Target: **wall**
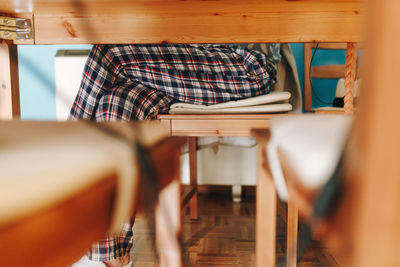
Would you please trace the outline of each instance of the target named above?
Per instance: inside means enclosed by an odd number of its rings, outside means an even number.
[[[54,120],[56,119],[54,65],[54,57],[56,54],[58,49],[90,49],[91,45],[64,45],[60,46],[50,45],[24,45],[18,47],[20,87],[21,113],[22,119],[29,120]]]

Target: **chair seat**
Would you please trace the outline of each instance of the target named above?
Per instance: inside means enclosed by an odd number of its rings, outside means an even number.
[[[283,200],[287,200],[289,196],[278,154],[278,151],[283,154],[302,185],[307,188],[312,189],[318,188],[325,184],[332,174],[339,160],[345,144],[353,120],[352,117],[344,115],[300,115],[294,116],[282,117],[270,120],[270,127],[271,137],[267,147],[267,156],[272,174],[277,190],[279,197]]]

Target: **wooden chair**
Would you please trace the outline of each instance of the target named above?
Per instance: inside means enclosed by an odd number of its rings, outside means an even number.
[[[185,188],[185,194],[190,202],[190,216],[193,220],[198,218],[197,194],[197,136],[247,136],[251,135],[251,129],[267,129],[271,118],[289,115],[276,114],[248,115],[240,114],[234,115],[230,114],[222,115],[178,115],[162,114],[158,116],[159,121],[168,127],[171,135],[181,136],[188,136],[189,144],[189,153],[190,185]],[[257,231],[259,234],[256,242],[257,254],[257,262],[269,263],[273,265],[275,261],[275,256],[271,254],[275,247],[275,220],[271,220],[278,212],[287,223],[287,239],[290,244],[296,244],[297,240],[297,208],[289,201],[287,211],[279,205],[277,209],[276,194],[272,183],[267,181],[263,171],[259,170],[259,175],[256,194],[257,196]],[[341,46],[347,48],[346,65],[343,65],[343,73],[346,79],[346,101],[345,114],[352,114],[353,110],[353,91],[356,63],[356,52],[355,44],[349,43]],[[296,266],[296,246],[294,245],[287,250],[287,266]],[[264,152],[260,138],[256,135],[259,142],[259,154],[260,166],[265,165],[262,160]],[[329,68],[322,68],[323,71],[338,73],[338,67],[333,67],[334,71],[330,71]],[[263,242],[260,242],[260,236],[269,236]],[[322,47],[338,47],[330,44],[323,44]],[[309,47],[310,51],[313,44],[305,44],[305,47]],[[261,251],[269,251],[269,254],[261,253]]]
[[[398,86],[391,81],[398,73],[398,69],[393,67],[392,63],[400,60],[400,53],[396,48],[400,43],[398,32],[399,23],[397,19],[400,14],[400,2],[393,0],[382,1],[371,1],[370,11],[372,27],[367,44],[368,51],[375,51],[367,55],[366,78],[360,98],[360,104],[349,137],[344,153],[344,159],[342,168],[344,189],[334,213],[325,221],[313,224],[315,231],[319,231],[321,238],[339,260],[343,266],[400,266],[400,239],[399,212],[400,208],[399,193],[400,184],[398,159],[400,151],[400,128],[398,124],[393,122],[393,118],[398,116],[400,111],[393,107],[398,106],[399,92]],[[300,211],[306,216],[310,214],[310,198],[300,190],[295,190],[293,196]],[[281,156],[285,175],[293,183],[299,180],[284,152]],[[264,145],[268,137],[268,131],[255,129],[254,133]],[[267,166],[260,165],[260,169],[264,174],[269,172]]]
[[[271,121],[270,129],[256,129],[251,132],[259,144],[260,161],[259,166],[259,182],[256,189],[261,193],[260,201],[260,211],[257,221],[261,228],[265,228],[265,221],[270,215],[271,211],[265,211],[264,204],[270,201],[268,196],[263,192],[274,190],[270,187],[276,187],[282,199],[287,203],[287,215],[282,217],[287,219],[287,227],[286,266],[296,266],[298,246],[297,247],[298,212],[303,218],[312,213],[312,206],[310,201],[314,200],[318,193],[319,188],[316,189],[316,184],[322,184],[330,175],[329,169],[334,170],[335,164],[327,164],[327,159],[337,159],[340,154],[340,149],[343,145],[346,131],[352,117],[322,116],[309,114],[277,118]],[[276,165],[280,162],[285,180],[280,179],[281,167]],[[288,164],[288,158],[295,163],[294,168]],[[312,163],[312,168],[305,163],[308,158]],[[258,239],[263,240],[259,235]],[[332,125],[332,128],[326,127]]]
[[[275,250],[276,246],[276,214],[278,212],[287,225],[287,239],[286,266],[295,267],[297,263],[297,232],[298,222],[297,209],[293,202],[289,201],[287,204],[287,210],[284,209],[277,200],[277,195],[275,187],[266,158],[266,148],[269,138],[269,131],[266,129],[252,129],[252,135],[256,140],[258,144],[258,180],[256,190],[257,199],[256,200],[256,248],[259,253],[268,251],[270,255],[259,256],[259,261],[263,260],[267,260],[265,266],[275,266],[276,262]],[[264,266],[261,263],[256,266]]]
[[[90,149],[94,147],[105,157],[99,156],[97,160],[107,159],[111,150],[103,149],[95,142],[108,142],[116,145],[113,156],[119,156],[118,152],[125,153],[118,144],[118,140],[104,136],[98,129],[77,127],[80,123],[67,124],[63,123],[46,123],[14,122],[0,122],[0,129],[9,128],[8,133],[2,132],[2,140],[9,140],[9,134],[17,135],[8,146],[1,148],[2,159],[10,164],[3,167],[0,176],[1,191],[8,190],[14,193],[1,192],[4,205],[13,205],[14,210],[2,209],[0,213],[0,255],[3,266],[67,266],[74,262],[87,251],[92,243],[106,236],[111,227],[120,229],[114,222],[118,207],[116,203],[121,192],[121,177],[126,170],[110,169],[111,164],[98,165],[90,163],[90,159],[85,160],[86,166],[72,165],[73,173],[64,165],[75,156],[70,153],[63,153],[50,163],[42,160],[49,159],[49,149],[58,147],[51,141],[56,130],[59,140],[69,141],[74,140],[77,153],[93,154]],[[179,160],[181,147],[185,142],[184,138],[163,136],[155,138],[148,138],[145,144],[160,189],[159,204],[155,210],[156,246],[159,252],[160,266],[181,266],[181,249],[179,243],[180,228],[179,171]],[[34,204],[21,203],[20,198],[37,195],[38,189],[33,185],[38,182],[28,175],[39,174],[35,166],[41,166],[43,174],[39,176],[41,192],[49,195],[43,203],[36,198],[29,201]],[[41,141],[41,145],[30,142],[26,132],[37,133],[38,128],[47,129],[48,144],[41,138],[32,139]],[[131,211],[143,212],[144,208],[140,190],[132,195]],[[67,186],[59,187],[41,177],[48,174],[60,176],[53,179]],[[87,142],[88,146],[79,151],[79,141],[88,137],[94,142]],[[33,165],[28,162],[25,157],[32,159],[33,150],[40,159]],[[127,177],[132,179],[128,183],[132,185],[132,191],[136,191],[139,186],[133,177]],[[32,183],[29,187],[22,186],[17,180],[28,181]],[[78,130],[79,135],[66,131],[66,127]],[[12,168],[24,168],[13,177]],[[17,146],[22,144],[29,145],[30,149],[22,150]],[[57,149],[66,152],[72,149],[61,146]],[[141,169],[138,177],[143,177],[146,170]],[[7,157],[6,151],[13,155],[13,160]],[[74,184],[66,183],[65,180],[75,180]],[[46,147],[46,151],[41,151],[42,145]],[[138,169],[132,168],[132,175]],[[25,196],[21,196],[21,191],[25,192]],[[15,155],[20,155],[19,162]],[[153,126],[152,131],[158,131]],[[79,177],[74,179],[70,175]]]
[[[191,219],[198,219],[197,182],[197,138],[200,136],[250,136],[250,130],[253,128],[268,128],[268,123],[269,119],[278,115],[274,114],[230,114],[208,115],[180,115],[160,114],[157,119],[168,128],[171,136],[188,136],[189,152],[190,184],[189,186],[184,186],[183,189],[185,197],[184,205],[186,205],[187,201],[190,201],[190,215]]]
[[[313,94],[311,85],[311,81],[313,78],[322,79],[334,79],[345,78],[349,75],[345,73],[349,71],[354,72],[350,75],[357,75],[356,71],[357,67],[357,49],[352,52],[348,49],[349,53],[346,53],[346,63],[342,65],[333,65],[311,66],[311,62],[313,51],[318,46],[318,50],[345,50],[348,48],[347,43],[306,43],[304,46],[304,59],[303,63],[304,71],[304,79],[303,83],[304,87],[304,110],[307,112],[312,111],[312,99]],[[335,113],[340,114],[345,112],[345,110],[350,111],[353,101],[353,92],[348,89],[354,87],[354,85],[350,84],[354,78],[345,80],[345,85],[347,89],[345,92],[345,103],[347,103],[344,108],[336,108],[330,107],[313,110],[317,113]],[[310,74],[310,67],[311,69],[311,77]],[[351,63],[353,65],[347,65]]]

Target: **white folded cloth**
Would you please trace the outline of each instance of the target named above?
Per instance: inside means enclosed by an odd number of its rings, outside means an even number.
[[[216,114],[225,113],[229,114],[242,113],[271,113],[284,112],[292,110],[292,106],[290,104],[280,103],[289,99],[291,94],[288,92],[272,92],[269,94],[263,95],[235,101],[231,101],[207,106],[205,105],[183,103],[181,102],[175,103],[171,105],[169,113],[172,114]]]

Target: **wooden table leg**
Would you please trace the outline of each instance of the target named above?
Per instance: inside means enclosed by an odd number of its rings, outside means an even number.
[[[294,202],[289,200],[288,202],[288,206],[287,231],[287,241],[286,262],[286,266],[289,267],[296,267],[297,265],[297,245],[298,223],[298,211],[296,206]]]
[[[20,118],[20,106],[19,87],[18,64],[18,59],[17,46],[9,43],[5,41],[0,41],[0,119],[5,119]]]
[[[190,174],[190,185],[194,186],[196,187],[195,192],[192,197],[190,201],[190,218],[193,219],[198,219],[198,203],[197,182],[197,137],[188,137],[189,160]]]
[[[256,267],[266,266],[269,267],[275,266],[276,260],[276,217],[277,211],[276,207],[277,197],[274,184],[272,179],[262,165],[265,152],[265,145],[259,145],[258,154],[258,179],[256,191]]]

